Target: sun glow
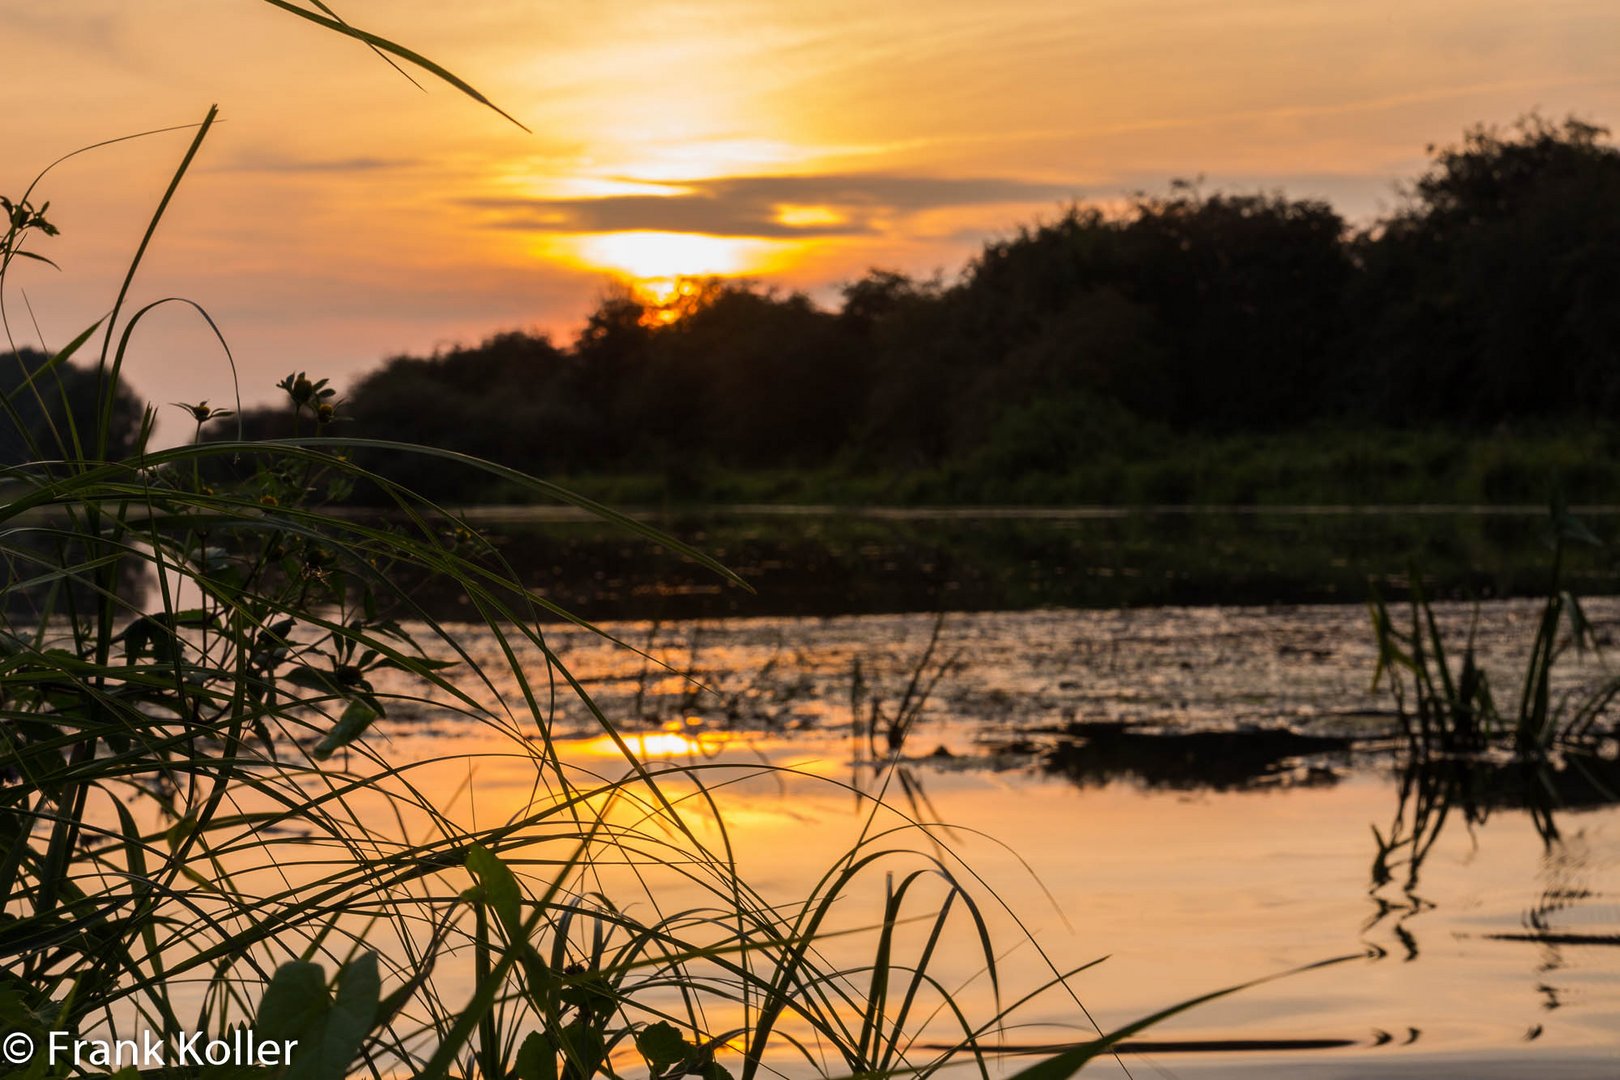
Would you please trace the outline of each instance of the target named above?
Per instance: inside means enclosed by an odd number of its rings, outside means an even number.
[[[731,276],[746,272],[759,264],[766,245],[759,241],[703,234],[647,231],[633,231],[597,234],[581,237],[579,244],[580,259],[590,265],[622,274],[636,280],[672,279],[684,276]]]
[[[681,276],[673,278],[655,278],[639,279],[629,283],[632,296],[646,307],[641,322],[647,326],[665,325],[672,323],[701,305],[702,298],[708,295],[713,277],[697,277]]]
[[[639,760],[688,756],[710,756],[724,749],[733,739],[729,732],[702,730],[702,720],[694,717],[685,722],[673,721],[665,724],[661,731],[646,733],[626,733],[620,736],[624,746]],[[583,748],[589,755],[599,757],[621,757],[624,751],[619,742],[610,736],[601,736],[587,742]]]
[[[830,206],[817,205],[781,204],[777,206],[775,220],[782,225],[794,228],[834,227],[847,224],[848,216]]]
[[[543,238],[536,253],[543,259],[621,279],[653,312],[654,321],[670,321],[681,301],[708,279],[770,274],[790,262],[805,242],[692,233],[639,230],[581,234],[563,234]]]

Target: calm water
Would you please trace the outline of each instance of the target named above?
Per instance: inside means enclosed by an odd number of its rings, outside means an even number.
[[[1107,956],[1070,985],[1104,1029],[1200,993],[1339,955],[1357,959],[1251,988],[1172,1019],[1143,1036],[1159,1044],[1086,1072],[1140,1077],[1620,1077],[1620,812],[1605,793],[1620,786],[1612,753],[1530,778],[1500,771],[1404,777],[1372,733],[1385,729],[1389,702],[1369,689],[1374,653],[1364,607],[1345,605],[965,612],[945,617],[931,654],[932,615],[908,614],[609,623],[606,630],[654,659],[571,627],[550,633],[551,646],[610,718],[622,719],[632,748],[656,768],[701,765],[745,878],[771,900],[795,905],[873,819],[894,824],[910,818],[952,825],[904,835],[920,853],[949,848],[1011,909],[990,916],[1003,955],[1004,1002],[1041,982],[1049,970],[1024,931],[1059,969]],[[445,768],[445,810],[487,823],[520,810],[533,795],[533,767],[508,755]],[[426,710],[394,711],[385,752],[410,757],[501,750],[486,730]],[[1505,696],[1538,612],[1531,601],[1490,601],[1478,609],[1480,647]],[[1082,1038],[1091,1030],[1075,1001],[1053,991],[1022,1007],[1007,1041],[1015,1048]],[[611,775],[625,767],[566,689],[556,700],[551,732],[578,768]],[[870,764],[889,744],[864,730],[873,710],[891,716],[917,671],[931,690],[891,774]],[[993,1000],[966,935],[940,961],[948,983],[961,979],[970,1012],[991,1013]],[[1420,810],[1448,811],[1421,861],[1399,847],[1378,871],[1378,837],[1407,836]],[[841,927],[871,926],[880,911],[882,875],[840,905]],[[643,914],[698,902],[676,875],[652,882],[637,903]],[[870,955],[870,936],[834,939],[827,952],[853,964]],[[1594,600],[1588,609],[1604,630],[1620,618],[1620,601]],[[1528,798],[1553,807],[1554,838],[1524,809]],[[701,806],[691,816],[700,838],[718,844],[719,828]],[[488,631],[466,629],[473,656],[496,657]],[[1466,628],[1472,607],[1442,607],[1449,627]],[[1572,684],[1603,671],[1591,658],[1565,673]],[[522,659],[533,676],[547,667],[534,653]]]
[[[1254,986],[1156,1025],[1122,1061],[1097,1063],[1086,1075],[1237,1077],[1620,1077],[1620,769],[1615,747],[1529,775],[1502,762],[1402,771],[1388,739],[1390,700],[1369,686],[1376,656],[1364,601],[1372,586],[1395,598],[1420,574],[1430,596],[1481,598],[1438,605],[1449,632],[1460,639],[1472,621],[1499,700],[1510,697],[1540,610],[1523,596],[1544,588],[1548,553],[1539,514],[1183,513],[871,513],[856,517],[774,513],[659,521],[741,572],[759,589],[752,595],[612,529],[564,518],[489,523],[499,551],[530,585],[595,621],[607,636],[556,623],[545,631],[550,650],[652,769],[702,844],[733,849],[740,874],[768,901],[792,909],[859,839],[887,829],[891,854],[836,905],[833,930],[858,931],[880,921],[886,882],[940,860],[979,897],[1000,955],[1001,1003],[1012,1002],[1062,971],[1102,961],[1020,1007],[1005,1034],[1008,1053],[1071,1041],[1120,1025],[1196,995],[1339,956],[1353,960]],[[511,742],[541,732],[520,708],[504,735],[444,708],[397,703],[376,733],[388,761],[418,763],[409,778],[450,822],[483,828],[527,812],[545,795],[531,755]],[[548,733],[578,778],[622,775],[625,758],[537,648],[516,657],[539,691]],[[594,866],[587,883],[642,918],[714,902],[674,859]],[[971,933],[958,925],[932,967],[976,1018],[997,1008]],[[1576,555],[1570,576],[1605,641],[1620,623],[1610,559],[1597,550]],[[458,599],[426,581],[413,594],[491,672],[506,664],[488,628],[454,624]],[[830,938],[827,959],[853,969],[871,959],[871,932]],[[1603,675],[1604,658],[1589,655],[1561,671],[1565,688]],[[484,703],[518,700],[511,678],[464,688]],[[893,755],[886,724],[909,699],[916,720]],[[436,975],[449,1002],[471,994],[448,961]],[[643,823],[644,808],[614,805],[618,823]],[[292,870],[255,865],[271,887]],[[1600,537],[1614,531],[1615,517],[1590,518]],[[391,821],[393,808],[379,793],[375,821]],[[920,1040],[951,1037],[937,1021]]]

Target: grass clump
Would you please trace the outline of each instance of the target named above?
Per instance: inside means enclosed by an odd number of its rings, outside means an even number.
[[[1424,910],[1418,887],[1423,865],[1449,820],[1460,816],[1470,828],[1484,823],[1494,807],[1523,806],[1543,842],[1550,847],[1561,838],[1555,815],[1567,801],[1617,800],[1606,779],[1611,775],[1615,729],[1610,709],[1620,694],[1620,677],[1609,673],[1574,684],[1557,677],[1558,664],[1572,653],[1598,653],[1601,640],[1574,593],[1563,585],[1569,545],[1599,546],[1597,538],[1561,506],[1555,505],[1550,519],[1551,568],[1518,683],[1501,694],[1476,653],[1472,625],[1457,656],[1414,572],[1408,617],[1400,624],[1377,596],[1370,605],[1378,652],[1373,685],[1386,681],[1395,701],[1401,747],[1397,760],[1399,791],[1395,814],[1386,829],[1372,828],[1376,847],[1371,876],[1373,894],[1398,883],[1405,899],[1381,902],[1379,921],[1392,911],[1405,917]],[[1412,956],[1416,945],[1401,935]]]
[[[1370,608],[1379,651],[1373,686],[1388,678],[1405,741],[1418,756],[1480,754],[1505,747],[1524,759],[1542,758],[1562,748],[1589,749],[1600,734],[1598,720],[1620,692],[1620,678],[1609,678],[1579,693],[1555,693],[1554,670],[1559,658],[1570,652],[1597,648],[1598,640],[1576,596],[1563,586],[1566,546],[1573,542],[1596,546],[1600,541],[1566,511],[1555,506],[1552,518],[1552,560],[1547,588],[1520,685],[1507,706],[1498,705],[1488,672],[1478,663],[1471,631],[1454,664],[1431,604],[1424,597],[1418,575],[1413,574],[1407,627],[1399,627],[1382,599],[1375,597]]]

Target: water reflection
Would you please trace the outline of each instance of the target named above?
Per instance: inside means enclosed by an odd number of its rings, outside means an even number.
[[[651,659],[576,630],[551,630],[547,640],[608,716],[627,717],[626,740],[663,775],[683,764],[704,769],[738,854],[785,903],[815,884],[803,875],[873,813],[875,795],[910,817],[965,826],[931,838],[994,859],[980,834],[1003,838],[1039,878],[1011,859],[987,877],[1015,908],[1052,927],[1053,900],[1075,929],[1057,938],[1084,960],[1116,955],[1090,989],[1120,1023],[1176,997],[1366,946],[1384,958],[1313,984],[1304,979],[1203,1012],[1156,1036],[1149,1053],[1274,1045],[1282,1058],[1327,1041],[1353,1055],[1502,1050],[1526,1039],[1558,1062],[1603,1040],[1615,1008],[1611,935],[1620,935],[1617,769],[1613,748],[1552,759],[1538,772],[1495,759],[1402,764],[1386,703],[1367,689],[1375,655],[1361,607],[1038,612],[619,624],[608,629]],[[1477,638],[1482,664],[1515,671],[1536,604],[1487,604]],[[552,736],[601,734],[560,702]],[[607,745],[582,738],[569,746],[584,768],[605,769]],[[1056,1007],[1036,1019],[1059,1041],[1066,1014]],[[818,786],[772,771],[786,765],[836,781]],[[1620,618],[1620,604],[1603,600],[1588,610],[1596,620]],[[1471,606],[1441,611],[1466,633]]]
[[[685,758],[691,760],[713,759],[725,750],[735,737],[730,732],[703,730],[701,718],[692,717],[688,723],[670,721],[658,732],[626,733],[615,736],[604,735],[585,743],[577,749],[590,756],[621,761],[626,752],[643,762],[665,759]]]
[[[1620,764],[1612,747],[1567,752],[1545,760],[1494,760],[1475,757],[1406,758],[1389,739],[1304,734],[1285,728],[1221,731],[1137,730],[1122,722],[1073,722],[1060,729],[996,745],[997,755],[1023,754],[1045,772],[1089,789],[1123,782],[1146,791],[1197,792],[1279,791],[1335,785],[1351,774],[1394,774],[1394,808],[1387,824],[1370,823],[1373,846],[1367,893],[1375,908],[1361,928],[1377,952],[1415,961],[1421,952],[1418,917],[1435,908],[1422,890],[1423,869],[1448,827],[1464,829],[1474,843],[1484,843],[1483,830],[1494,812],[1523,812],[1543,845],[1543,873],[1556,879],[1525,914],[1522,929],[1484,933],[1487,940],[1537,943],[1546,948],[1545,970],[1561,966],[1560,946],[1620,946],[1620,932],[1573,930],[1568,925],[1605,917],[1590,906],[1598,897],[1582,836],[1566,837],[1560,818],[1583,810],[1620,805]],[[1541,986],[1552,1009],[1560,1003],[1555,987]]]
[[[905,757],[907,740],[919,724],[940,681],[959,670],[960,648],[940,659],[939,654],[946,615],[936,615],[927,642],[912,667],[895,702],[886,702],[881,688],[868,684],[861,657],[856,656],[851,665],[850,718],[852,787],[858,804],[863,796],[882,799],[890,782],[896,785],[914,820],[932,823],[944,820],[927,795],[920,771]]]
[[[747,507],[698,509],[643,515],[649,522],[721,561],[755,587],[755,593],[723,584],[711,573],[605,523],[522,508],[492,508],[475,518],[520,579],[566,609],[594,620],[686,620],[719,617],[957,611],[1016,611],[1042,607],[1129,608],[1150,605],[1360,602],[1374,580],[1391,596],[1403,595],[1413,560],[1426,569],[1429,596],[1491,597],[1533,594],[1543,586],[1545,511],[1540,508],[1239,508],[1044,511],[1034,508],[927,509]],[[429,578],[412,593],[427,611],[448,619],[467,609],[465,598]],[[1615,589],[1606,565],[1593,559],[1570,568],[1568,584],[1585,596]]]
[[[1432,907],[1420,894],[1420,880],[1427,859],[1449,822],[1459,819],[1472,836],[1496,811],[1521,810],[1527,814],[1543,844],[1543,873],[1556,879],[1525,912],[1522,929],[1483,934],[1489,940],[1534,942],[1554,948],[1550,959],[1557,960],[1556,945],[1620,945],[1620,934],[1575,932],[1562,925],[1569,919],[1584,920],[1584,905],[1598,896],[1589,883],[1596,868],[1589,864],[1589,851],[1580,834],[1567,838],[1559,827],[1560,814],[1620,803],[1620,762],[1596,753],[1571,753],[1556,761],[1493,762],[1470,759],[1407,762],[1400,770],[1399,798],[1393,820],[1385,832],[1373,827],[1377,849],[1371,869],[1371,894],[1380,909],[1368,928],[1389,918],[1413,958],[1418,948],[1406,921]]]
[[[1125,781],[1147,789],[1223,791],[1329,785],[1338,781],[1358,740],[1354,737],[1301,734],[1286,728],[1181,732],[1158,730],[1140,731],[1121,721],[1073,722],[1062,729],[1057,741],[1038,756],[1043,769],[1085,787]],[[1012,745],[1033,748],[1033,742]]]

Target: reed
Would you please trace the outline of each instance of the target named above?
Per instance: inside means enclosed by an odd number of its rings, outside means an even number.
[[[1478,663],[1471,626],[1458,658],[1449,646],[1414,570],[1406,620],[1399,624],[1382,597],[1375,594],[1369,607],[1378,649],[1373,688],[1386,683],[1395,699],[1403,736],[1410,750],[1418,756],[1475,755],[1506,748],[1523,759],[1540,759],[1562,747],[1587,747],[1601,734],[1598,723],[1620,692],[1620,677],[1605,677],[1593,685],[1563,693],[1554,688],[1554,673],[1560,660],[1573,652],[1598,651],[1599,643],[1577,597],[1563,583],[1568,545],[1598,545],[1596,537],[1565,510],[1555,505],[1550,519],[1552,555],[1545,595],[1520,681],[1507,706],[1499,704],[1488,672]]]

